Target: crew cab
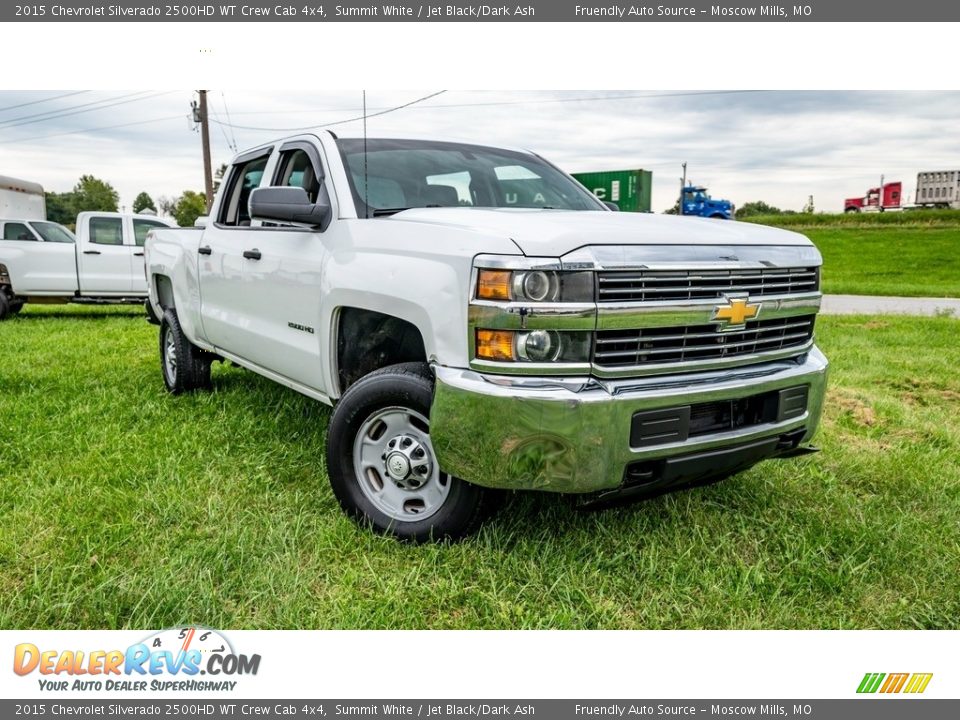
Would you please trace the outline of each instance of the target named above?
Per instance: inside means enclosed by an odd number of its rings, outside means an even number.
[[[143,247],[148,231],[157,227],[173,227],[172,223],[153,216],[103,212],[82,212],[77,216],[76,235],[62,225],[42,220],[0,219],[0,319],[19,312],[26,302],[60,303],[75,302],[118,302],[143,303],[147,295],[144,267]]]
[[[821,256],[806,236],[741,222],[613,212],[572,179],[533,152],[435,140],[340,138],[329,132],[284,139],[243,153],[232,161],[203,229],[152,230],[146,244],[150,302],[162,322],[159,334],[160,365],[167,390],[174,393],[211,388],[211,362],[227,359],[334,408],[327,437],[326,464],[332,489],[345,512],[380,532],[413,541],[462,537],[474,531],[494,507],[500,490],[533,490],[577,494],[582,506],[593,507],[717,480],[765,459],[807,453],[821,414],[828,362],[813,342],[819,301]]]

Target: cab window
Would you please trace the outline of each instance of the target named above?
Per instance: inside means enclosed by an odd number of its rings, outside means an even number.
[[[282,152],[274,185],[294,187],[301,187],[306,191],[311,202],[317,202],[321,187],[321,184],[309,155],[304,150],[297,149]]]
[[[118,217],[94,217],[89,220],[90,242],[103,245],[123,245],[122,220]]]
[[[35,237],[30,231],[24,223],[7,223],[4,225],[3,240],[26,241],[36,241]]]
[[[66,228],[58,224],[50,222],[32,222],[31,225],[44,241],[48,242],[65,243],[75,243],[75,238],[71,232]]]
[[[269,154],[234,166],[230,177],[227,194],[221,206],[218,219],[221,224],[229,226],[250,226],[249,205],[250,192],[260,185],[269,156]]]
[[[158,228],[164,228],[168,226],[158,221],[138,219],[133,219],[133,226],[135,241],[136,245],[141,247],[145,244],[146,236],[151,229]]]

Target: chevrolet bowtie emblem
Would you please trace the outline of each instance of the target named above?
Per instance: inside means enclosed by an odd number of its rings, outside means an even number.
[[[743,326],[748,320],[758,317],[761,307],[761,303],[750,304],[746,298],[727,299],[727,304],[718,306],[715,311],[711,321],[721,323],[721,329],[728,329],[732,327]]]

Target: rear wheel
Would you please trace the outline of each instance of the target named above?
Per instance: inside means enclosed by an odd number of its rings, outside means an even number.
[[[341,506],[351,517],[381,533],[412,542],[456,540],[475,532],[495,507],[496,493],[451,476],[440,468],[429,435],[429,414],[433,392],[433,376],[425,363],[403,363],[371,373],[350,387],[336,406],[328,433],[327,464],[331,486]]]
[[[0,291],[0,321],[6,319],[9,315],[13,314],[11,310],[11,304],[9,300],[4,292]]]
[[[173,394],[211,388],[211,358],[199,348],[192,344],[184,334],[175,311],[168,308],[164,313],[160,329],[160,352],[162,373],[167,390]]]

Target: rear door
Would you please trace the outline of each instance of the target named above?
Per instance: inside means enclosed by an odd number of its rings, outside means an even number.
[[[79,263],[80,284],[81,294],[88,295],[114,295],[118,296],[130,293],[133,289],[132,277],[133,245],[124,243],[124,218],[119,215],[95,215],[82,219],[88,226],[80,229],[82,243],[80,248]]]
[[[14,292],[19,295],[73,295],[77,289],[77,276],[74,238],[62,228],[52,223],[7,222],[2,223],[0,247],[0,261],[7,266]],[[61,232],[50,233],[52,240],[48,242],[30,225],[43,226],[53,226]]]
[[[243,252],[256,244],[250,241],[254,234],[248,211],[249,195],[262,181],[273,148],[265,148],[237,158],[227,175],[216,215],[204,229],[199,249],[198,266],[201,300],[201,319],[206,340],[219,349],[242,358],[251,358],[251,346],[257,342],[251,331],[251,309],[259,300],[245,285],[243,275],[245,261]]]
[[[170,227],[165,223],[159,220],[137,217],[129,218],[131,235],[133,242],[132,252],[131,289],[136,294],[147,294],[147,286],[145,273],[144,246],[147,234],[153,229]]]

